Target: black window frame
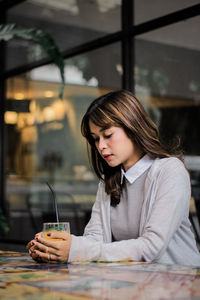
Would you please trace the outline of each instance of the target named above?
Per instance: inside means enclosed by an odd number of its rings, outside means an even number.
[[[165,15],[136,25],[134,25],[134,0],[122,0],[121,11],[121,30],[114,33],[108,34],[102,37],[72,48],[62,52],[62,54],[65,59],[101,48],[119,41],[121,44],[121,53],[123,73],[122,78],[122,88],[134,92],[134,76],[133,72],[134,68],[134,40],[136,36],[188,19],[200,15],[200,4],[194,5]],[[0,113],[0,206],[4,212],[6,212],[5,195],[5,154],[6,156],[5,147],[5,126],[4,122],[5,102],[6,88],[5,83],[8,78],[27,72],[31,70],[51,63],[50,59],[46,58],[39,61],[17,67],[7,71],[5,68],[5,61],[6,53],[5,42],[0,42],[0,108],[1,106]],[[6,24],[6,17],[8,10],[14,6],[27,1],[25,0],[0,0],[0,23]]]

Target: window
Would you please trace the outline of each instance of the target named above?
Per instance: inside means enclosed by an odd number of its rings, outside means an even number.
[[[121,0],[107,1],[91,1],[87,0],[75,1],[77,0],[69,1],[57,0],[55,1],[28,0],[11,8],[8,12],[8,18],[7,23],[15,23],[26,28],[38,28],[50,34],[55,40],[61,51],[63,51],[101,37],[113,32],[120,30],[121,25],[120,16]],[[41,59],[45,56],[40,47],[32,42],[18,39],[14,39],[8,42],[6,68],[9,69]]]
[[[56,69],[52,64],[37,68],[21,76],[8,79],[7,84],[7,109],[5,115],[7,144],[6,167],[7,206],[9,207],[10,219],[10,226],[9,237],[13,239],[18,235],[18,239],[28,240],[35,231],[41,230],[43,221],[55,218],[53,202],[46,183],[49,182],[55,188],[61,216],[64,220],[70,220],[72,232],[80,234],[85,224],[85,219],[94,201],[97,188],[97,180],[88,162],[86,144],[80,132],[80,124],[83,115],[92,100],[105,93],[120,86],[121,76],[118,67],[120,63],[120,49],[118,43],[68,59],[65,63],[66,85],[63,98],[58,100],[59,80],[56,76]],[[31,230],[27,231],[25,224],[30,223]]]
[[[163,0],[155,0],[151,1],[147,0],[135,0],[134,3],[135,3],[134,10],[135,24],[139,24],[159,17],[181,10],[196,4],[200,4],[198,0],[171,0],[167,1]]]
[[[136,58],[135,69],[136,91],[139,98],[143,99],[151,115],[158,125],[167,142],[168,142],[177,136],[181,137],[182,145],[186,155],[200,155],[199,134],[199,120],[200,108],[199,104],[200,86],[199,82],[200,70],[197,62],[200,60],[200,45],[198,39],[196,39],[196,30],[199,28],[200,20],[199,16],[185,21],[181,22],[138,36],[135,43],[135,48]]]
[[[5,115],[2,108],[0,113],[0,200],[8,220],[9,231],[4,240],[14,240],[23,243],[31,238],[35,232],[41,230],[43,221],[55,219],[53,203],[46,181],[52,184],[57,195],[62,220],[70,221],[72,232],[80,235],[89,218],[91,207],[94,201],[98,182],[88,162],[86,146],[80,132],[81,119],[90,102],[102,94],[115,89],[126,88],[132,89],[159,127],[166,141],[177,136],[181,137],[187,165],[191,174],[192,183],[200,187],[199,140],[199,96],[200,86],[199,57],[200,44],[198,39],[199,31],[199,1],[195,0],[155,1],[133,0],[97,0],[45,1],[39,0],[11,1],[2,0],[0,4],[1,16],[9,23],[15,23],[25,28],[38,28],[47,33],[54,39],[65,59],[65,70],[66,84],[62,101],[58,97],[60,82],[57,68],[48,61],[46,55],[37,44],[25,39],[14,38],[5,43],[5,55],[1,54],[0,101],[5,107]]]

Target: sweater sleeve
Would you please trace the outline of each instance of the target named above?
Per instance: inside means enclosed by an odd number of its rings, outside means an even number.
[[[148,203],[148,213],[146,211],[143,229],[141,236],[136,239],[123,240],[111,243],[104,243],[102,236],[102,227],[100,218],[99,203],[95,204],[93,211],[93,217],[88,228],[92,232],[84,237],[77,237],[73,236],[72,245],[70,252],[70,261],[79,260],[120,261],[118,260],[152,261],[156,261],[163,253],[166,249],[171,239],[181,224],[184,218],[188,214],[190,195],[190,183],[189,176],[183,164],[177,159],[173,158],[171,159],[166,159],[160,166],[154,177],[147,193],[149,198],[145,205]],[[98,236],[98,239],[91,236]],[[92,228],[96,228],[94,233]]]
[[[98,188],[95,202],[92,209],[91,219],[90,220],[85,228],[83,236],[78,236],[72,235],[72,241],[69,256],[69,261],[98,260],[100,255],[100,249],[104,242],[105,242],[104,237],[104,232],[102,220],[101,205],[101,201],[103,201],[104,195],[104,186],[102,182],[99,182]]]

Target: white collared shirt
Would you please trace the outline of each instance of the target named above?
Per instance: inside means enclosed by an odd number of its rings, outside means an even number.
[[[148,171],[154,160],[152,160],[147,154],[134,165],[125,172],[122,168],[122,181],[125,176],[125,185],[120,199],[120,203],[115,207],[111,207],[111,227],[114,240],[124,240],[136,238],[139,236],[139,228],[141,212],[144,199],[144,186],[146,178]]]

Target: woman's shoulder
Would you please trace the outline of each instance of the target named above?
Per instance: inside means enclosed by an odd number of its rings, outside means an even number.
[[[108,195],[105,191],[105,183],[101,180],[100,179],[98,186],[96,197],[96,202],[105,203],[109,203],[108,199],[109,201],[110,199],[110,195]]]
[[[176,157],[169,157],[165,158],[156,158],[154,161],[150,170],[150,174],[155,175],[155,173],[160,173],[160,172],[164,173],[169,172],[179,172],[183,173],[188,174],[188,172],[184,164],[181,160]]]
[[[160,166],[165,167],[163,166],[179,167],[183,167],[185,168],[183,161],[182,162],[179,158],[172,156],[171,157],[159,158],[157,158],[155,159],[153,164],[158,167]]]
[[[99,180],[97,191],[97,193],[99,196],[100,194],[102,198],[103,195],[107,195],[105,191],[105,184],[103,180]]]

